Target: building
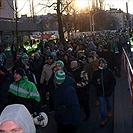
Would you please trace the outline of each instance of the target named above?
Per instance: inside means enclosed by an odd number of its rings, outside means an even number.
[[[10,19],[14,18],[14,9],[13,0],[0,0],[0,18],[6,18],[4,19],[8,18],[6,19],[10,18]]]

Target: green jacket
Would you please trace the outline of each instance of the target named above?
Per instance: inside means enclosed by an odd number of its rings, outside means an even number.
[[[24,98],[29,98],[34,99],[39,102],[40,102],[40,95],[34,83],[33,83],[27,80],[29,79],[25,76],[25,77],[18,82],[14,82],[10,85],[9,90],[10,93],[12,93],[17,96]]]

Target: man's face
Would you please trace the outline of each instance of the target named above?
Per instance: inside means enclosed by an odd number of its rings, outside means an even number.
[[[101,62],[100,64],[99,62],[99,67],[102,68],[104,68],[105,64],[106,63]]]
[[[12,121],[8,121],[10,120],[3,122],[0,126],[0,133],[24,133],[24,130],[23,132],[22,128]]]
[[[23,61],[26,63],[28,63],[29,59],[30,58],[25,58]]]
[[[56,66],[57,72],[59,70],[63,70],[63,69],[60,64],[56,64]]]
[[[51,65],[53,61],[53,59],[48,59],[47,62],[50,66]]]
[[[22,76],[18,75],[20,74],[15,73],[14,76],[14,81],[16,82],[20,80],[21,78],[22,80]]]

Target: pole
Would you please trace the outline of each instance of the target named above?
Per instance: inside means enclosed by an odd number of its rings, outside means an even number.
[[[18,49],[19,38],[18,40],[18,10],[17,12],[18,9],[17,0],[15,0],[15,13],[16,21],[15,19],[16,29],[16,45]]]
[[[96,14],[103,13],[101,12],[95,12],[92,16],[92,31],[95,31],[95,22],[94,18]]]

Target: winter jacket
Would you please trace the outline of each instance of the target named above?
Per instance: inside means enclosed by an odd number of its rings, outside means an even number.
[[[66,77],[65,81],[61,84],[56,86],[55,101],[55,118],[57,121],[58,122],[62,124],[70,124],[77,125],[79,123],[80,115],[80,108],[78,99],[75,91],[73,87],[72,86],[74,83],[73,79],[71,77],[67,76]]]
[[[36,106],[32,104],[34,103],[36,104],[40,102],[40,96],[34,83],[33,83],[27,80],[29,79],[25,76],[25,77],[18,82],[14,82],[10,85],[9,89],[8,93],[9,91],[9,104],[13,104],[16,103],[20,104],[24,104],[29,110],[30,112],[32,109],[31,105],[32,106]]]
[[[43,67],[44,64],[41,59],[34,59],[30,66],[30,69],[33,74],[35,74],[38,85],[40,82],[41,74]]]
[[[40,83],[43,84],[41,83],[47,82],[47,84],[52,74],[52,69],[56,64],[56,62],[53,62],[53,63],[49,65],[50,64],[45,64],[43,67],[43,69],[41,75]]]
[[[113,73],[109,68],[108,70],[108,67],[103,68],[105,69],[101,69],[97,68],[99,69],[95,71],[92,78],[92,82],[95,87],[96,87],[97,91],[97,96],[101,96],[102,97],[107,96],[111,96],[116,84],[116,80]]]

